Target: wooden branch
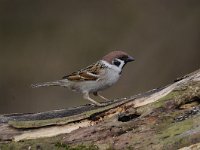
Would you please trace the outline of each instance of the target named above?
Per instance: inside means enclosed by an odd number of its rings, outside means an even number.
[[[139,94],[128,98],[118,99],[103,104],[106,104],[101,107],[91,105],[87,105],[66,109],[38,113],[20,114],[16,114],[0,115],[0,141],[3,143],[7,141],[22,141],[30,139],[47,138],[54,137],[59,135],[63,138],[66,133],[68,135],[63,142],[69,144],[75,144],[89,140],[94,142],[102,146],[102,143],[106,143],[105,138],[103,141],[103,135],[97,136],[100,140],[95,137],[91,138],[92,133],[100,132],[105,133],[109,138],[114,136],[107,134],[108,130],[112,130],[112,126],[123,128],[129,128],[132,130],[137,127],[141,132],[145,132],[137,125],[146,126],[140,122],[147,121],[146,118],[150,119],[150,124],[152,124],[152,119],[157,121],[153,122],[155,123],[161,122],[160,118],[155,117],[161,115],[161,118],[165,118],[167,114],[175,120],[179,117],[181,113],[184,113],[194,107],[198,109],[200,102],[200,68],[199,70],[178,79],[173,83],[162,88],[154,89],[145,93]],[[155,114],[160,109],[164,109],[166,113]],[[134,121],[131,125],[126,122]],[[172,115],[172,111],[176,111],[176,114]],[[84,135],[87,139],[83,140]],[[149,133],[153,132],[148,130]],[[113,147],[116,148],[115,144]]]

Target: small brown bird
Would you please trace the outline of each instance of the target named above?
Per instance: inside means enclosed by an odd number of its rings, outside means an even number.
[[[118,81],[122,72],[123,67],[129,62],[134,61],[134,58],[130,56],[126,53],[122,51],[113,51],[103,57],[102,59],[91,65],[85,68],[73,73],[63,77],[63,79],[51,82],[47,82],[43,83],[33,84],[32,87],[36,87],[55,86],[59,86],[66,87],[72,90],[83,94],[83,98],[86,99],[99,106],[101,106],[102,105],[89,97],[89,94],[92,93],[96,96],[98,96],[105,100],[109,100],[98,93],[101,91],[111,86]]]

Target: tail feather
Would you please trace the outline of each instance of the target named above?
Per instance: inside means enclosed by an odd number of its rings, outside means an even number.
[[[63,80],[59,80],[57,81],[48,82],[40,83],[32,84],[31,87],[34,88],[42,87],[53,86],[60,86],[67,87],[68,84],[66,83],[69,83]]]

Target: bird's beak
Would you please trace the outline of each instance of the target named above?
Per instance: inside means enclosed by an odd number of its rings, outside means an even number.
[[[129,56],[128,57],[126,60],[126,62],[136,61],[135,60],[133,57]]]

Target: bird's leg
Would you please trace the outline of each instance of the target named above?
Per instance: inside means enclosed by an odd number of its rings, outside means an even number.
[[[107,101],[108,101],[110,100],[101,95],[97,92],[93,92],[93,95],[98,96],[104,100]]]
[[[89,97],[89,93],[87,92],[85,93],[83,93],[83,98],[88,100],[92,102],[93,103],[98,106],[102,106],[103,105],[97,102],[91,98]]]

